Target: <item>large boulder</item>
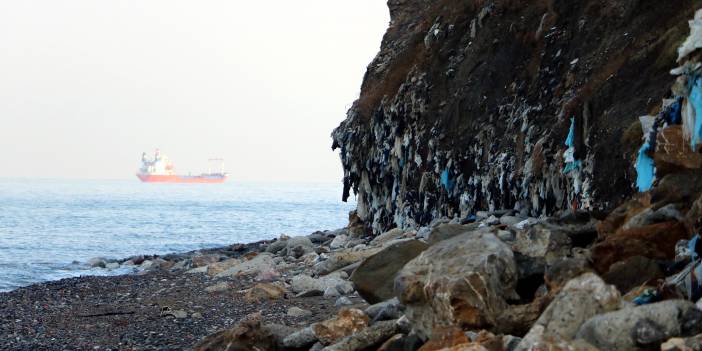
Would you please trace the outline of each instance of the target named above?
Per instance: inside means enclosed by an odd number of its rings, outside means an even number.
[[[393,286],[394,279],[400,269],[407,263],[429,247],[426,243],[418,240],[410,240],[406,241],[402,241],[389,245],[376,254],[365,259],[352,274],[350,279],[354,284],[359,294],[367,301],[372,304],[393,298],[394,296]]]
[[[564,286],[534,324],[518,347],[518,350],[529,350],[534,339],[542,340],[546,337],[552,340],[572,340],[583,323],[593,316],[619,308],[621,299],[620,295],[616,287],[607,284],[599,277],[593,273],[585,273],[576,278],[569,281]]]
[[[584,323],[578,331],[576,337],[585,341],[603,350],[618,350],[625,351],[629,350],[660,349],[660,344],[672,337],[697,335],[702,329],[702,311],[698,310],[693,303],[685,300],[669,300],[656,303],[624,309],[595,316]]]
[[[444,224],[440,224],[432,228],[428,235],[426,239],[428,244],[432,245],[437,243],[454,237],[461,234],[472,231],[477,230],[478,224],[461,225],[459,224],[446,223]]]
[[[595,269],[599,272],[603,273],[607,272],[612,264],[636,256],[641,256],[653,259],[674,259],[675,247],[677,241],[690,238],[683,223],[676,221],[669,221],[628,229],[621,229],[614,233],[607,235],[604,241],[600,242],[593,246],[592,251],[592,259]]]
[[[398,274],[395,280],[395,292],[406,308],[406,315],[421,336],[425,338],[432,334],[434,327],[458,325],[466,328],[479,329],[494,327],[499,316],[507,307],[506,299],[518,299],[515,290],[517,279],[517,269],[513,254],[509,247],[493,234],[481,230],[462,234],[435,244],[408,263]]]

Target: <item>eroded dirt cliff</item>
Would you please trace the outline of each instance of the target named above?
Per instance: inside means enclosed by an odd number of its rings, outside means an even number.
[[[550,214],[569,207],[594,211],[611,209],[634,191],[634,164],[642,133],[637,117],[659,112],[661,99],[666,97],[675,78],[669,73],[677,57],[676,50],[689,33],[688,21],[702,1],[615,0],[553,1],[468,0],[464,1],[388,0],[392,20],[376,57],[370,64],[363,81],[360,97],[348,111],[347,118],[333,133],[333,148],[339,148],[345,173],[343,199],[347,199],[351,191],[357,193],[358,215],[378,232],[394,227],[416,227],[442,216],[466,218],[478,210],[515,209],[530,215]]]

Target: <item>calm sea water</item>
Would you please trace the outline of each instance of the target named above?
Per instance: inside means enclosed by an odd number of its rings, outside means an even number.
[[[290,235],[305,235],[317,230],[334,229],[345,226],[353,204],[340,202],[341,190],[340,184],[267,184],[230,182],[223,184],[159,184],[128,181],[12,180],[0,179],[0,291],[5,291],[33,283],[82,275],[124,274],[126,270],[89,269],[82,263],[93,257],[122,258],[139,254],[164,254],[274,238],[283,233]]]

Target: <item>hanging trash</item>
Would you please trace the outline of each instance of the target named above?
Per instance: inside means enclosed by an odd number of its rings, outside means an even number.
[[[688,300],[695,301],[699,300],[702,295],[702,259],[699,257],[702,252],[702,242],[697,234],[686,243],[682,240],[676,247],[676,257],[676,266],[687,263],[682,270],[666,279],[663,287],[673,288],[677,294],[681,295]],[[679,245],[680,249],[677,248]]]
[[[653,184],[655,177],[655,169],[654,160],[650,157],[648,153],[650,150],[650,144],[647,142],[640,147],[636,164],[637,177],[636,184],[637,188],[640,192],[644,192],[650,190]]]
[[[444,188],[448,193],[452,193],[455,184],[453,180],[450,176],[450,173],[448,168],[447,168],[441,173],[440,177],[440,181]]]
[[[579,169],[581,166],[581,161],[575,159],[575,149],[574,145],[575,133],[575,118],[571,118],[571,123],[569,131],[565,143],[568,147],[564,153],[563,156],[565,163],[562,173],[566,174]]]
[[[686,132],[689,136],[692,150],[697,151],[698,144],[702,143],[702,116],[699,115],[702,114],[702,78],[696,76],[689,79],[688,84],[690,91],[688,102],[691,108],[688,108],[687,115],[684,121],[688,123],[684,127]]]

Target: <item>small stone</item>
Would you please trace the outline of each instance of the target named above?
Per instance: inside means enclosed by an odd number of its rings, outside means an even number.
[[[348,297],[342,296],[338,298],[335,303],[335,306],[340,307],[338,306],[343,306],[352,305],[353,303]]]
[[[325,297],[335,297],[340,296],[340,294],[337,288],[335,287],[329,287],[325,289],[323,295]]]
[[[226,291],[230,289],[229,284],[225,282],[221,282],[214,285],[206,287],[205,290],[207,292],[211,292],[209,293],[216,292],[221,292]]]
[[[287,311],[288,316],[297,318],[302,317],[306,317],[312,315],[312,312],[295,306],[291,306]]]
[[[202,319],[203,317],[203,315],[199,312],[195,312],[191,314],[191,318],[196,319]]]

